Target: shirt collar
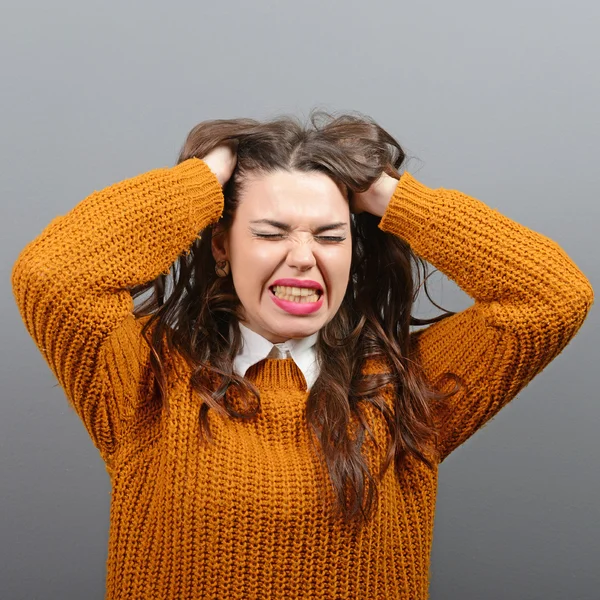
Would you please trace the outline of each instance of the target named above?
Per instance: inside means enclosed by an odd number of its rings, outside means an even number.
[[[291,357],[304,375],[309,391],[318,376],[318,368],[316,358],[315,346],[318,336],[318,332],[306,337],[298,339],[290,339],[282,343],[274,344],[262,336],[241,323],[239,323],[240,332],[242,337],[242,347],[235,359],[233,365],[234,372],[243,377],[250,366],[268,357],[275,347],[279,350],[281,358]]]

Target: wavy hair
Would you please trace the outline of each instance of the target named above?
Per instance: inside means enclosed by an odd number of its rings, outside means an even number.
[[[409,327],[437,322],[456,313],[449,311],[430,320],[412,318],[411,309],[421,287],[420,266],[426,295],[436,307],[427,290],[427,263],[413,252],[406,241],[378,229],[379,218],[365,212],[351,215],[352,258],[350,280],[342,303],[334,318],[321,329],[315,346],[320,372],[306,403],[306,421],[320,446],[320,457],[325,460],[339,513],[347,523],[356,519],[361,524],[371,516],[378,482],[393,461],[398,475],[409,453],[432,469],[436,454],[438,433],[435,426],[433,405],[458,390],[443,394],[430,385],[414,356]],[[131,290],[134,299],[152,289],[152,293],[134,312],[136,317],[151,316],[141,330],[152,351],[150,357],[159,401],[168,407],[164,369],[164,340],[169,351],[176,350],[192,368],[191,384],[202,400],[199,417],[201,437],[213,442],[207,414],[211,408],[233,419],[253,419],[260,411],[260,392],[249,379],[233,373],[233,361],[242,344],[237,315],[241,305],[230,277],[217,277],[211,244],[214,223],[200,232],[188,252],[178,258],[167,273]],[[384,171],[397,179],[406,154],[395,139],[371,119],[355,113],[336,116],[313,110],[306,124],[291,116],[279,116],[265,123],[250,119],[208,120],[192,128],[180,152],[178,163],[193,157],[201,158],[220,144],[235,144],[238,160],[232,176],[223,189],[225,204],[219,224],[225,232],[230,228],[247,176],[279,170],[326,173],[351,198],[351,194],[366,191]],[[390,436],[380,472],[374,477],[362,449],[366,431],[379,449],[364,410],[367,405],[380,414]],[[231,387],[246,404],[254,397],[256,406],[238,412],[228,391]],[[386,366],[378,372],[366,375],[361,370],[368,358]],[[167,295],[167,276],[173,276],[172,292]],[[393,400],[391,407],[385,400],[386,389]]]

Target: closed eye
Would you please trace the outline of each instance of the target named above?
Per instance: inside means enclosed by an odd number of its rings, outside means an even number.
[[[345,237],[329,236],[316,236],[316,239],[329,242],[341,242],[345,240]],[[255,233],[254,236],[262,238],[281,238],[285,236],[282,234],[265,234]]]

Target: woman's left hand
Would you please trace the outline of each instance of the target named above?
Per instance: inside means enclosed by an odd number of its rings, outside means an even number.
[[[363,212],[367,212],[376,216],[382,217],[397,186],[399,181],[384,172],[365,192],[353,194],[350,207],[352,213],[357,214]]]

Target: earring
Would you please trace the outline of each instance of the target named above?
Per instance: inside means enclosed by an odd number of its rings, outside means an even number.
[[[220,277],[226,277],[229,273],[230,269],[230,265],[228,260],[223,260],[218,262],[217,262],[215,266],[215,270],[216,274]]]

